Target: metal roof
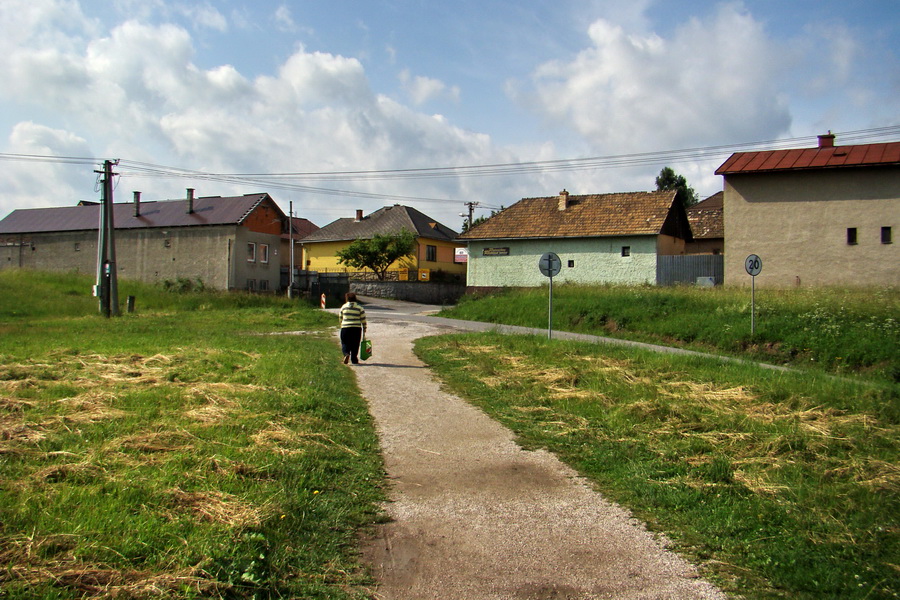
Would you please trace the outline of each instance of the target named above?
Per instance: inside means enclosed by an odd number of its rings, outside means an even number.
[[[358,220],[354,218],[341,218],[302,238],[301,242],[308,243],[357,240],[355,239],[369,239],[377,235],[386,235],[395,234],[405,229],[414,233],[416,237],[448,241],[455,239],[458,233],[429,217],[414,208],[397,204],[382,208]]]
[[[226,225],[239,225],[258,206],[267,199],[280,211],[275,202],[265,192],[234,197],[203,197],[193,199],[193,212],[187,213],[187,200],[141,201],[139,215],[135,217],[135,202],[113,203],[115,229],[126,229]],[[98,230],[100,205],[92,203],[79,206],[15,210],[0,222],[0,234],[19,234],[89,230]]]
[[[716,175],[728,175],[741,173],[843,168],[856,167],[900,165],[900,142],[890,142],[873,144],[765,151],[739,152],[734,154],[715,171]]]

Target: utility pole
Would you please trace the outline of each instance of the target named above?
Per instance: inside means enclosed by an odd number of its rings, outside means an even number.
[[[472,201],[464,203],[468,208],[468,224],[467,231],[472,228],[473,221],[473,217],[474,207],[480,203],[475,201]]]
[[[102,171],[94,171],[102,174],[102,193],[100,211],[100,221],[99,225],[97,283],[95,287],[95,294],[99,299],[99,310],[104,317],[119,316],[115,243],[114,233],[113,186],[112,178],[116,174],[112,173],[113,161],[105,160]]]
[[[288,298],[293,298],[294,276],[294,253],[293,230],[293,202],[289,200],[289,217],[288,221],[289,231],[290,255]]]

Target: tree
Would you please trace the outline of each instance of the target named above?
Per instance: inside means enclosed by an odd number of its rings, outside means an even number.
[[[505,207],[501,205],[500,210],[492,210],[489,217],[482,216],[475,218],[471,224],[469,223],[468,218],[464,220],[462,228],[462,233],[465,233],[484,222],[490,218],[503,211]]]
[[[414,254],[417,246],[417,238],[414,233],[404,229],[400,233],[385,235],[376,234],[372,239],[357,239],[345,248],[338,251],[337,255],[340,263],[356,269],[370,268],[377,276],[379,280],[384,280],[387,271],[391,264],[398,260]]]
[[[699,199],[694,189],[688,185],[684,176],[676,174],[674,170],[669,167],[664,167],[656,178],[657,191],[670,190],[676,190],[676,199],[682,202],[682,205],[686,208],[699,202]]]

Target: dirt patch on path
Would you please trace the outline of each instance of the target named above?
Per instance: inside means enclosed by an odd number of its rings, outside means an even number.
[[[623,509],[607,501],[547,451],[527,452],[515,444],[512,433],[464,401],[444,391],[411,349],[415,338],[452,331],[446,327],[402,320],[402,315],[368,310],[370,336],[375,342],[375,357],[355,368],[359,384],[375,418],[392,487],[386,509],[393,521],[379,527],[376,536],[365,544],[364,554],[378,580],[377,597],[386,600],[592,599],[667,600],[723,599],[727,596],[697,576],[695,568],[666,549]]]

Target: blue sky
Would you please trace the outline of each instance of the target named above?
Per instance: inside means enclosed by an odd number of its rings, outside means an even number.
[[[296,213],[319,225],[396,202],[412,205],[457,230],[467,201],[481,202],[476,215],[525,197],[557,194],[563,187],[575,194],[649,190],[662,166],[674,167],[705,197],[721,189],[722,181],[712,173],[731,151],[582,170],[525,170],[509,174],[421,177],[220,178],[148,174],[134,165],[145,163],[208,173],[323,173],[485,165],[650,153],[798,138],[807,146],[828,129],[840,133],[900,125],[900,5],[895,1],[780,0],[738,1],[607,0],[505,1],[338,1],[3,0],[0,8],[0,132],[0,217],[17,208],[69,205],[96,197],[93,165],[10,159],[13,154],[123,159],[116,195],[122,202],[141,189],[145,200],[181,198],[185,187],[196,187],[198,196],[269,192],[285,208],[293,200]]]

